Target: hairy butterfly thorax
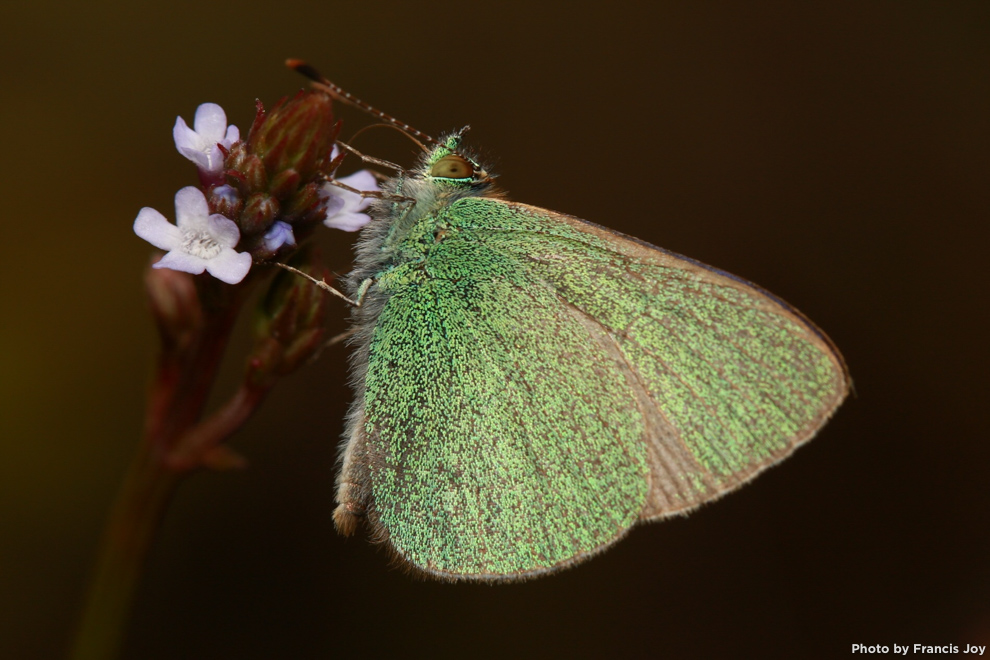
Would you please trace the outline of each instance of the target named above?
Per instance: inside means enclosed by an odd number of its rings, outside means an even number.
[[[355,269],[349,274],[347,282],[352,294],[356,294],[363,283],[380,275],[390,267],[424,258],[432,244],[442,239],[449,228],[444,225],[443,211],[458,200],[468,197],[483,197],[502,198],[503,194],[495,184],[495,178],[470,155],[459,150],[462,139],[461,131],[444,138],[442,145],[424,154],[418,167],[409,172],[403,172],[381,184],[385,195],[370,207],[371,222],[363,230],[356,249]]]

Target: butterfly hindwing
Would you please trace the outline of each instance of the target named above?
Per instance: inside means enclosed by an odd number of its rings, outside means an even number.
[[[367,516],[404,560],[435,576],[498,579],[548,571],[594,552],[615,541],[637,520],[647,496],[648,477],[644,422],[628,371],[617,361],[601,359],[611,340],[599,328],[557,296],[552,287],[531,277],[522,261],[454,233],[435,247],[426,263],[399,266],[377,280],[378,293],[388,298],[378,315],[368,347],[361,437],[371,494]]]

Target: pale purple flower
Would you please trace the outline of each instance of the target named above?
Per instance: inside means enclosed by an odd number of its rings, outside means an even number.
[[[219,105],[212,103],[204,103],[197,108],[194,119],[194,126],[191,130],[181,117],[177,117],[173,132],[176,148],[181,154],[196,164],[200,169],[213,174],[219,173],[223,168],[224,157],[217,144],[222,144],[224,148],[229,150],[232,145],[240,139],[238,127],[232,125],[227,126],[225,111]]]
[[[374,201],[328,182],[321,187],[320,192],[325,204],[326,216],[324,223],[327,227],[339,229],[350,232],[357,231],[370,221],[370,216],[362,212]],[[362,170],[353,174],[336,180],[354,189],[364,191],[379,191],[376,178],[367,170]]]
[[[229,284],[236,284],[246,276],[252,265],[252,256],[245,252],[237,252],[233,249],[240,239],[239,229],[233,221],[220,214],[210,214],[206,198],[200,189],[190,186],[179,190],[175,195],[176,225],[171,224],[161,213],[148,207],[142,208],[134,222],[133,228],[137,235],[159,248],[169,251],[153,266],[196,274],[206,271],[218,279]]]
[[[281,221],[276,221],[265,234],[263,238],[265,248],[273,254],[284,245],[295,246],[295,240],[292,228],[289,224]]]
[[[215,203],[218,198],[232,205],[239,201],[240,197],[236,189],[229,185],[225,184],[216,187],[211,190]]]

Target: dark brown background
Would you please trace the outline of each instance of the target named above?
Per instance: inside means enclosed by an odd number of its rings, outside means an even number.
[[[245,131],[256,96],[270,103],[302,85],[281,63],[286,56],[306,57],[346,88],[429,133],[473,124],[470,140],[490,153],[515,199],[588,218],[750,278],[798,306],[830,334],[848,359],[858,390],[815,442],[744,490],[685,519],[638,529],[610,552],[572,571],[528,584],[493,587],[420,583],[386,567],[386,558],[362,540],[343,540],[331,529],[335,449],[349,397],[340,351],[284,383],[235,443],[253,462],[242,474],[201,474],[183,486],[166,520],[137,603],[125,656],[132,659],[321,658],[366,655],[506,656],[845,657],[854,643],[990,643],[990,545],[988,492],[986,269],[990,187],[990,4],[985,2],[661,3],[641,6],[618,3],[174,2],[142,6],[120,2],[40,3],[18,15],[5,3],[1,105],[3,253],[0,268],[0,658],[55,658],[64,646],[104,516],[141,427],[143,393],[156,345],[139,284],[151,248],[132,235],[131,223],[141,205],[171,213],[173,192],[195,181],[194,168],[173,151],[170,126],[205,100],[219,102]],[[357,146],[411,163],[411,150],[399,136],[382,131]],[[328,260],[337,270],[347,270],[351,235],[327,232]],[[344,111],[346,137],[368,120]],[[344,328],[344,307],[335,304],[334,329]]]

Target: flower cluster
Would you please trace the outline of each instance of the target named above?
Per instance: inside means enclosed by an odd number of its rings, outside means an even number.
[[[242,141],[238,127],[229,124],[221,106],[207,102],[196,110],[192,128],[179,116],[172,131],[176,149],[198,167],[201,187],[185,187],[175,195],[176,223],[172,224],[159,211],[143,207],[134,222],[134,233],[168,253],[153,266],[198,274],[205,272],[230,285],[243,281],[254,263],[285,256],[307,238],[318,224],[347,231],[357,231],[371,219],[364,212],[371,200],[346,188],[367,192],[379,190],[374,176],[366,170],[335,180],[333,174],[342,159],[334,144],[339,125],[333,118],[329,97],[318,91],[303,91],[291,99],[284,99],[267,113],[260,103],[248,137]]]
[[[339,127],[331,112],[331,97],[318,86],[265,110],[259,103],[254,121],[245,138],[217,104],[200,105],[191,126],[179,117],[172,131],[177,151],[197,166],[200,185],[184,187],[175,194],[175,224],[153,208],[142,208],[133,223],[134,232],[167,253],[145,270],[144,277],[150,310],[159,334],[160,347],[151,379],[141,441],[108,524],[93,586],[81,622],[72,657],[116,657],[125,617],[153,534],[180,477],[203,469],[224,470],[245,468],[247,460],[228,444],[282,378],[307,364],[340,338],[326,340],[331,275],[309,237],[321,224],[351,232],[371,221],[363,212],[378,189],[374,175],[365,171],[338,180],[333,176],[344,158],[334,147]],[[221,365],[231,360],[231,339],[245,305],[254,302],[254,344],[242,353],[243,375],[227,396],[215,391]],[[272,278],[264,278],[255,266],[267,263],[283,267],[266,269]],[[267,294],[253,298],[248,294],[258,285],[267,285]],[[289,64],[312,74],[306,65]]]

